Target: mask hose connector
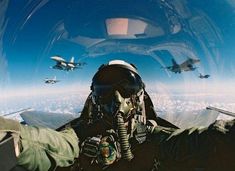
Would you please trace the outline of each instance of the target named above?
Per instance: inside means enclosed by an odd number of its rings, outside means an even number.
[[[118,134],[120,141],[121,152],[122,158],[128,161],[129,161],[134,157],[130,149],[130,147],[129,142],[127,136],[127,131],[124,124],[124,120],[122,116],[121,112],[117,112],[116,118],[117,124],[117,128]]]

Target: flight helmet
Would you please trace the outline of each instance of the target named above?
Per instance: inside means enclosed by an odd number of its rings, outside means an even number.
[[[143,110],[144,102],[144,88],[145,86],[142,80],[137,71],[137,68],[133,65],[121,60],[114,60],[106,64],[101,65],[97,72],[94,76],[92,80],[91,91],[92,89],[92,102],[97,108],[100,114],[106,116],[113,117],[117,112],[121,112],[123,116],[125,123],[132,115],[137,113],[141,114]]]

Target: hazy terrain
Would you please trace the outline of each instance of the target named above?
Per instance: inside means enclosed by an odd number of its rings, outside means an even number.
[[[213,112],[206,110],[206,106],[211,106],[216,107],[233,112],[235,112],[235,96],[227,94],[222,95],[208,94],[183,94],[185,95],[178,94],[172,95],[163,94],[159,94],[155,92],[150,92],[149,94],[153,102],[158,115],[168,120],[181,127],[203,126],[207,126],[216,119],[231,119],[232,117],[227,116],[220,114],[219,117],[217,112]],[[47,112],[72,114],[75,115],[79,113],[82,109],[89,92],[88,90],[87,92],[79,93],[73,92],[59,93],[47,95],[37,95],[21,97],[17,97],[1,98],[0,103],[0,115],[7,114],[27,108],[32,108],[33,110]],[[10,118],[21,119],[17,114],[9,116]]]

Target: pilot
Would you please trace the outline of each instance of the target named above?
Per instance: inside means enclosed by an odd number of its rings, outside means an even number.
[[[22,125],[15,121],[0,118],[0,138],[4,139],[7,133],[12,134],[14,138],[15,150],[17,157],[17,165],[15,169],[21,167],[31,171],[63,170],[106,171],[155,171],[214,171],[219,170],[234,171],[235,167],[235,129],[234,120],[230,121],[218,121],[205,128],[194,128],[183,130],[156,115],[152,102],[148,94],[145,90],[145,86],[135,66],[124,61],[114,60],[105,65],[102,65],[92,79],[91,92],[86,101],[80,117],[58,129],[54,130],[47,128],[34,127]]]

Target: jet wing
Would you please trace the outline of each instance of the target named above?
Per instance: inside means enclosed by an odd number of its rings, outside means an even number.
[[[71,64],[75,66],[76,67],[78,67],[83,66],[88,64],[85,62],[72,62],[74,63],[68,62],[63,62],[67,64],[67,65]]]
[[[219,112],[205,109],[201,110],[199,110],[192,112],[178,112],[176,111],[171,114],[170,113],[168,114],[160,113],[160,117],[161,117],[179,127],[182,128],[187,129],[185,128],[200,127],[206,127],[210,125],[211,123],[215,122],[218,116],[219,116]]]
[[[180,68],[190,68],[194,65],[191,65],[194,63],[192,63],[188,60],[186,61],[181,64],[180,63]]]
[[[47,127],[52,129],[56,129],[75,119],[77,117],[71,114],[52,113],[47,112],[35,111],[26,111],[20,114],[20,115],[26,124],[32,126]]]
[[[193,65],[201,61],[198,59],[196,59],[188,58],[186,61],[181,64],[180,63],[180,67],[187,68],[185,67],[192,68],[193,66]]]
[[[214,111],[230,116],[235,117],[235,113],[228,111],[217,108],[215,107],[209,106],[205,109]]]

